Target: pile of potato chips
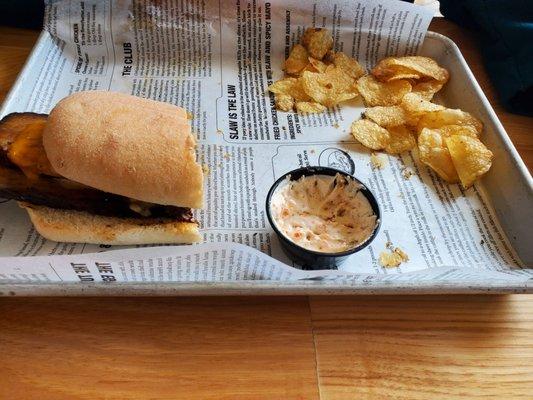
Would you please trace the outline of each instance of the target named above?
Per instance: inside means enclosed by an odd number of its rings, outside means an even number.
[[[418,145],[419,159],[432,169],[444,180],[451,183],[461,182],[464,188],[471,186],[474,181],[490,169],[493,155],[479,139],[484,124],[470,114],[458,109],[450,109],[431,101],[435,93],[439,91],[447,81],[449,77],[448,71],[440,66],[431,58],[415,56],[391,57],[381,60],[370,73],[358,79],[357,88],[367,107],[364,113],[364,119],[353,122],[351,129],[353,137],[365,146],[373,150],[383,150],[390,154],[397,154],[414,149]]]
[[[373,150],[383,150],[390,154],[397,154],[418,148],[420,160],[432,169],[444,180],[451,183],[461,182],[464,188],[470,187],[475,180],[490,170],[493,155],[479,139],[484,124],[470,114],[458,109],[450,109],[432,102],[433,96],[442,88],[449,78],[449,73],[431,58],[418,56],[390,57],[381,60],[368,75],[358,62],[341,52],[332,52],[333,38],[326,28],[308,28],[301,39],[301,43],[294,46],[283,67],[287,76],[269,86],[269,91],[275,94],[275,102],[277,110],[310,113],[323,112],[328,108],[361,95],[366,106],[363,119],[354,121],[351,127],[352,136],[363,145]]]
[[[356,60],[347,56],[341,52],[332,52],[333,39],[328,30],[323,28],[308,28],[301,39],[301,44],[296,44],[291,51],[289,56],[285,62],[284,69],[287,77],[274,83],[268,87],[269,91],[275,94],[275,102],[277,110],[290,111],[294,110],[305,113],[312,113],[321,112],[341,102],[357,97],[356,80],[365,73],[363,69]]]

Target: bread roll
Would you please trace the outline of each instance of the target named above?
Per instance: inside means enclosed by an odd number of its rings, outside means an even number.
[[[39,233],[47,239],[59,242],[87,243],[113,245],[156,244],[178,244],[200,242],[202,239],[199,233],[197,224],[192,222],[177,222],[171,219],[129,218],[121,218],[100,216],[78,211],[58,209],[32,205],[27,203],[19,203],[28,213],[32,222]]]
[[[175,106],[119,93],[99,91],[88,91],[74,94],[60,101],[50,113],[43,135],[44,148],[54,170],[67,178],[103,191],[117,194],[143,201],[180,207],[199,208],[203,207],[203,174],[201,166],[196,163],[195,140],[190,132],[190,126],[185,110]]]

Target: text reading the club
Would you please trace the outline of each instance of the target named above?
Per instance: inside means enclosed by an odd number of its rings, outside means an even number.
[[[124,56],[122,76],[127,76],[131,75],[132,66],[133,62],[132,48],[132,44],[128,42],[124,42],[126,43],[123,43],[123,52]]]

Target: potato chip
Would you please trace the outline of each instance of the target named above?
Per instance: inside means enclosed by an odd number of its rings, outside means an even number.
[[[412,84],[418,80],[419,80],[423,77],[421,75],[407,68],[399,66],[389,66],[391,67],[384,68],[378,72],[378,76],[374,75],[377,79],[383,82],[391,82],[395,80],[409,80]],[[374,73],[376,66],[371,72],[371,74],[375,74]]]
[[[351,126],[351,132],[355,139],[357,140],[366,147],[375,150],[381,150],[390,142],[390,132],[371,121],[365,119],[354,121]]]
[[[275,94],[275,105],[277,110],[284,111],[292,111],[292,110],[294,106],[294,100],[292,96],[284,94]]]
[[[474,127],[478,133],[481,133],[483,126],[482,122],[470,114],[459,109],[452,109],[446,108],[446,109],[426,114],[419,120],[417,127],[418,133],[424,128],[428,128],[432,129],[441,127],[447,125],[469,125]]]
[[[323,62],[319,60],[309,57],[308,60],[309,62],[305,69],[311,72],[317,72],[322,73],[326,71],[327,66],[328,65]]]
[[[334,104],[336,104],[349,100],[353,99],[359,96],[354,87],[353,86],[352,91],[340,93],[332,99]]]
[[[383,59],[371,70],[371,74],[379,80],[383,82],[388,82],[400,79],[412,79],[417,80],[421,78],[421,75],[412,70],[408,68],[403,67],[399,65],[393,65],[391,61],[392,61],[393,57]]]
[[[363,67],[353,58],[348,57],[348,56],[341,52],[339,52],[334,54],[333,61],[334,65],[342,70],[348,75],[354,79],[358,78],[365,74]]]
[[[437,131],[445,138],[446,137],[457,135],[468,136],[476,138],[478,137],[478,133],[474,127],[470,125],[447,125],[434,129]]]
[[[336,70],[334,69],[340,70],[340,68],[337,68],[335,65],[331,64],[326,64],[326,70],[323,72],[330,72]]]
[[[433,97],[438,91],[442,89],[444,83],[437,81],[433,80],[426,82],[422,82],[414,84],[412,88],[412,92],[417,94],[426,100],[431,101]]]
[[[418,138],[418,142],[419,156],[421,161],[435,171],[441,178],[450,183],[455,183],[459,181],[459,177],[456,170],[449,151],[444,140],[439,132],[427,128],[422,130]]]
[[[423,99],[422,97],[415,93],[408,93],[401,99],[400,106],[411,116],[421,116],[426,113],[446,109],[442,106]]]
[[[364,112],[364,116],[372,120],[382,127],[390,127],[395,126],[404,125],[408,122],[408,118],[407,114],[403,108],[399,106],[376,106],[374,107],[366,108]]]
[[[279,80],[271,84],[268,88],[269,91],[276,94],[289,94],[293,88],[294,86],[299,84],[298,79],[294,78],[286,78]]]
[[[411,84],[405,80],[399,80],[387,83],[380,82],[371,75],[365,75],[357,80],[357,89],[362,96],[367,106],[386,106],[398,104],[401,100],[411,89]]]
[[[314,58],[321,60],[326,54],[333,46],[333,39],[330,33],[327,29],[323,28],[308,28],[304,33],[301,40],[301,44],[306,48],[310,55]]]
[[[322,59],[322,61],[328,64],[330,64],[334,62],[334,58],[336,53],[333,50],[329,50]]]
[[[309,101],[310,99],[303,89],[302,84],[300,80],[295,78],[285,78],[275,82],[268,87],[269,91],[276,94],[284,94],[289,95],[297,101]]]
[[[386,77],[381,76],[376,79],[386,82],[390,82],[396,80],[402,79],[406,79],[415,81],[420,79],[421,75],[407,68],[399,66],[395,66],[390,69],[390,71]]]
[[[342,100],[346,100],[345,93],[349,93],[348,98],[354,98],[357,94],[353,85],[353,79],[347,75],[339,68],[332,66],[328,66],[325,73],[313,73],[305,70],[300,79],[305,93],[315,101],[328,107],[333,106]]]
[[[301,113],[319,113],[324,111],[328,108],[323,105],[319,103],[313,102],[296,102],[296,110]]]
[[[397,126],[395,127],[391,127],[387,129],[390,135],[390,140],[388,144],[384,148],[385,152],[392,154],[398,154],[412,150],[416,146],[416,142],[414,137],[412,133],[409,129],[404,126]]]
[[[308,58],[308,53],[306,49],[300,44],[296,44],[292,49],[289,55],[289,57],[285,60],[284,69],[285,72],[290,75],[294,75],[298,76],[301,71],[306,67],[309,61]]]
[[[413,74],[413,79],[418,79],[422,77],[428,77],[444,83],[448,80],[449,74],[447,70],[439,66],[437,62],[430,58],[418,56],[406,56],[404,57],[390,57],[383,59],[376,65],[372,71],[372,74],[382,81],[390,81],[394,79],[398,76],[405,76],[409,74]]]
[[[468,136],[453,135],[445,139],[451,158],[459,176],[461,183],[464,188],[470,187],[474,182],[478,178],[487,172],[490,168],[492,164],[493,153],[485,147],[485,146],[479,139]]]

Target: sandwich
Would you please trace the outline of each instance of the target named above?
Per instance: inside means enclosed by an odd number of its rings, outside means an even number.
[[[48,115],[29,113],[16,113],[8,115],[0,121],[0,198],[14,199],[26,210],[37,231],[45,238],[56,241],[120,245],[166,243],[193,243],[201,240],[197,223],[191,210],[203,207],[203,170],[196,160],[195,143],[186,110],[173,105],[113,92],[88,91],[73,94],[60,101]]]

